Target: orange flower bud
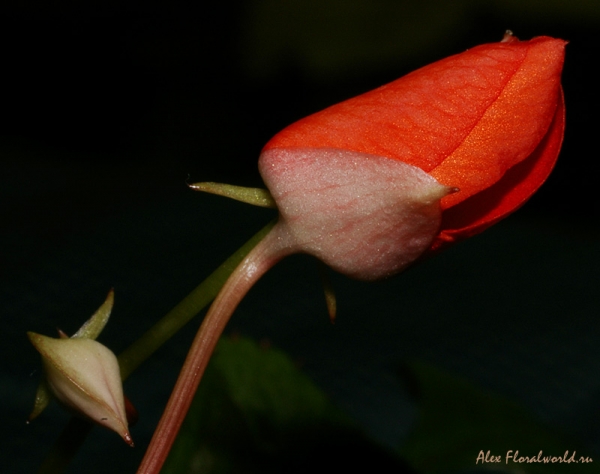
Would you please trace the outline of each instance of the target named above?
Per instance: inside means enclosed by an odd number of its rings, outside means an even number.
[[[302,119],[280,132],[263,149],[334,148],[390,158],[418,167],[428,173],[443,185],[458,188],[458,192],[446,196],[440,201],[444,221],[430,249],[436,250],[445,244],[476,234],[517,209],[535,192],[548,176],[558,156],[564,132],[564,107],[560,79],[564,58],[565,41],[544,36],[521,42],[508,32],[502,42],[482,45],[426,66],[391,83]]]
[[[426,66],[389,84],[316,113],[285,128],[265,145],[258,166],[271,195],[202,183],[193,187],[264,205],[275,204],[281,217],[271,231],[250,253],[230,277],[212,305],[193,344],[161,422],[139,472],[157,472],[187,410],[210,355],[226,322],[250,287],[282,257],[302,251],[316,256],[337,270],[354,278],[377,279],[397,273],[423,256],[436,251],[453,242],[474,235],[516,210],[537,190],[551,172],[560,150],[564,128],[564,108],[560,79],[564,56],[565,41],[544,37],[522,42],[508,33],[501,42],[480,46]]]

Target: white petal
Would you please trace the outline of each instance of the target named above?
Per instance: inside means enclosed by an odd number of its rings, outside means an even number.
[[[119,368],[115,355],[106,347],[94,340],[82,338],[56,339],[33,333],[28,333],[30,340],[41,354],[49,387],[59,400],[77,413],[118,433],[128,444],[133,445],[128,429]]]

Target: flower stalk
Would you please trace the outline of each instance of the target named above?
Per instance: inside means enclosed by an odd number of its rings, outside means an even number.
[[[564,57],[565,41],[544,37],[522,42],[508,32],[501,42],[481,46],[431,64],[396,81],[302,119],[279,133],[266,144],[259,159],[259,169],[271,196],[279,211],[279,220],[271,231],[234,271],[211,306],[199,330],[138,473],[158,474],[173,442],[218,339],[235,308],[253,284],[285,255],[301,252],[313,255],[343,274],[359,279],[373,280],[394,275],[420,259],[462,239],[476,234],[518,209],[545,181],[558,157],[564,130],[564,106],[560,78]],[[192,187],[250,202],[261,200],[255,195],[212,183],[201,183]]]

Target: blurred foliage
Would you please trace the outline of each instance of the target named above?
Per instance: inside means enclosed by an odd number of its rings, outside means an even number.
[[[255,75],[271,75],[283,61],[296,61],[307,76],[340,75],[359,64],[364,68],[399,61],[437,43],[449,35],[464,16],[467,1],[426,0],[417,2],[409,0],[400,1],[388,0],[333,0],[324,2],[319,0],[294,0],[286,3],[275,0],[257,0],[251,4],[247,33],[242,44],[245,50],[246,66]]]
[[[349,70],[379,68],[405,62],[419,56],[449,40],[454,41],[468,33],[473,20],[481,13],[513,19],[545,21],[600,21],[600,3],[594,0],[507,0],[419,0],[292,0],[284,2],[277,0],[256,0],[249,2],[245,33],[242,44],[246,66],[251,74],[258,76],[271,75],[291,61],[295,61],[306,76],[320,78],[344,75]],[[490,31],[490,41],[501,39],[502,31]],[[504,28],[511,28],[511,20]]]
[[[421,362],[414,362],[401,370],[401,376],[417,400],[420,416],[407,442],[401,447],[400,452],[415,468],[424,473],[443,473],[461,469],[466,470],[475,466],[479,468],[521,473],[546,473],[579,472],[575,464],[548,463],[544,464],[507,462],[506,455],[512,449],[514,455],[536,457],[541,450],[544,456],[563,456],[568,449],[568,460],[575,450],[577,461],[581,456],[593,458],[589,450],[581,442],[544,425],[517,403],[485,390],[468,381]],[[500,462],[475,463],[482,451],[485,455],[489,452],[490,456],[500,456]],[[594,464],[582,464],[581,472],[591,473],[600,471]]]
[[[482,2],[476,2],[476,0],[472,0],[471,4],[482,4],[489,3],[491,6],[514,16],[524,16],[528,17],[532,20],[541,19],[579,21],[587,22],[600,20],[600,4],[595,0],[571,0],[567,1],[563,0],[486,0]]]
[[[363,435],[359,428],[328,400],[283,352],[241,337],[221,339],[164,470],[169,473],[290,473],[356,470],[361,472],[417,472],[430,473],[471,472],[513,472],[524,473],[573,472],[574,464],[529,464],[506,462],[506,452],[519,450],[520,456],[537,456],[541,449],[545,455],[558,456],[576,451],[576,458],[590,455],[579,441],[548,428],[518,404],[422,362],[414,362],[403,367],[399,375],[416,401],[420,414],[410,436],[399,450],[402,458],[394,456]],[[500,456],[502,462],[477,462],[477,457],[488,452],[494,456]],[[592,464],[585,464],[585,473],[599,472]],[[412,464],[413,471],[402,459]]]
[[[164,473],[295,473],[357,470],[364,473],[370,468],[376,468],[380,472],[400,473],[411,472],[400,459],[367,439],[353,422],[343,415],[313,383],[281,351],[259,345],[250,340],[237,336],[233,338],[222,338],[208,367],[194,401],[165,466]]]

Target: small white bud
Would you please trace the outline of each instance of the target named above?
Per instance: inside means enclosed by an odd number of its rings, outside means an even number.
[[[57,399],[69,408],[88,419],[115,431],[129,444],[133,444],[128,428],[118,362],[112,351],[96,341],[84,338],[56,339],[30,332],[28,334],[32,343],[41,354],[46,376],[46,382]]]
[[[129,445],[134,446],[129,432],[118,362],[113,352],[103,345],[94,340],[106,324],[112,308],[113,300],[112,290],[103,305],[82,327],[71,339],[59,331],[60,339],[52,338],[28,331],[29,339],[41,355],[46,377],[45,383],[41,384],[36,397],[36,405],[30,419],[34,418],[46,407],[48,400],[47,389],[64,405],[77,414],[117,432]]]

